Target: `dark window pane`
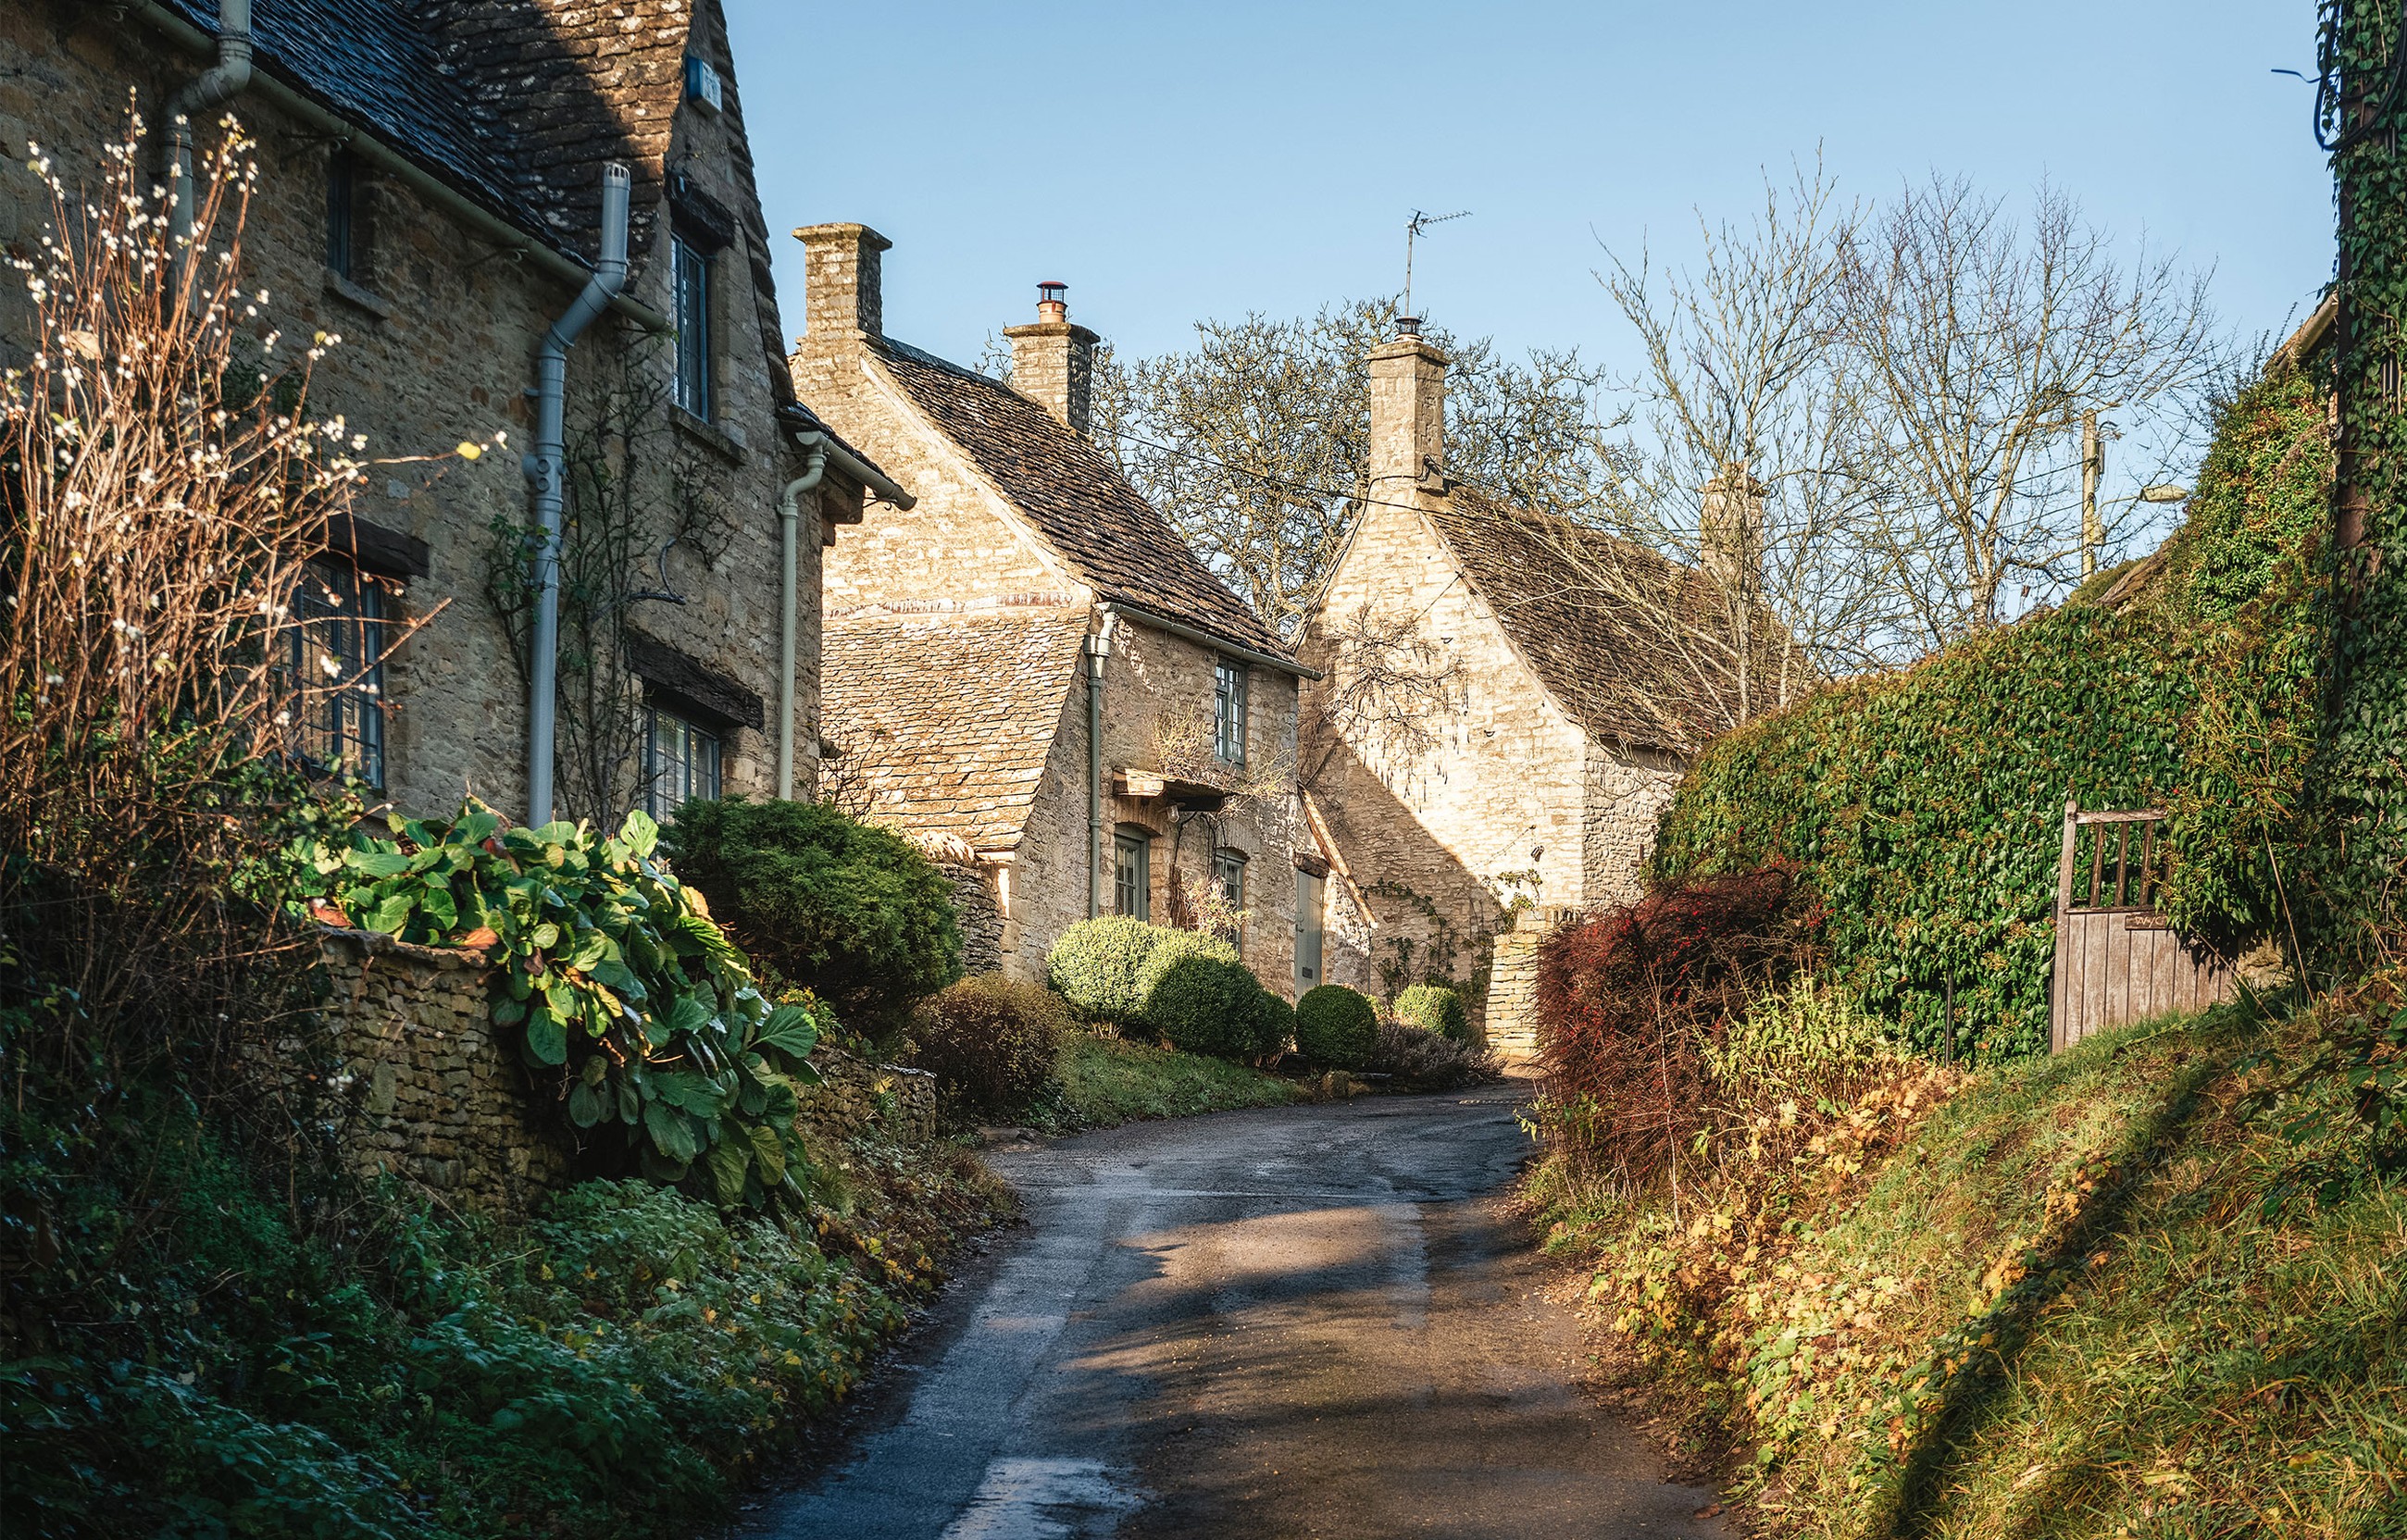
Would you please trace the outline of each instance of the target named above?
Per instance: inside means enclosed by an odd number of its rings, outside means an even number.
[[[1222,658],[1216,668],[1216,753],[1222,761],[1232,764],[1245,763],[1246,728],[1246,671],[1244,665]]]
[[[664,821],[688,800],[715,798],[720,795],[720,742],[715,734],[665,710],[648,706],[645,711],[643,806],[653,819]]]
[[[711,415],[709,363],[710,259],[680,237],[672,237],[675,325],[675,403],[695,416],[707,419]]]
[[[338,150],[330,156],[327,191],[326,267],[345,278],[355,277],[355,219],[356,165],[349,154]]]
[[[382,756],[384,617],[382,589],[349,568],[313,562],[303,575],[294,608],[297,624],[289,629],[285,658],[294,753],[305,764],[320,770],[343,770],[374,787],[385,783]]]

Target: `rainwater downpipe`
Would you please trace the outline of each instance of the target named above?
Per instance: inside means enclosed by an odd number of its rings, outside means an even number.
[[[1088,745],[1087,915],[1090,920],[1100,914],[1100,888],[1102,766],[1101,736],[1104,660],[1108,648],[1107,632],[1089,636],[1084,644],[1087,678]]]
[[[216,64],[178,90],[167,106],[167,173],[173,194],[171,231],[179,269],[192,233],[195,213],[193,119],[233,98],[248,85],[251,78],[253,47],[249,0],[220,0]]]
[[[776,767],[776,797],[783,801],[792,799],[794,715],[798,612],[798,527],[800,496],[819,487],[826,470],[827,447],[824,435],[813,432],[795,435],[798,445],[807,444],[808,462],[804,474],[787,483],[780,499],[781,562],[778,746]]]
[[[631,177],[626,166],[613,162],[603,168],[600,257],[591,276],[566,312],[548,331],[536,353],[534,449],[522,463],[531,481],[535,540],[533,574],[536,599],[531,650],[528,738],[528,824],[538,827],[552,821],[557,670],[560,539],[564,495],[564,391],[567,351],[584,329],[612,303],[628,275],[628,226]]]

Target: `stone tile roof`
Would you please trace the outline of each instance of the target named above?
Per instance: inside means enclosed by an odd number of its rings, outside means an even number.
[[[1035,526],[1059,555],[1104,596],[1191,626],[1240,646],[1283,657],[1293,656],[1246,603],[1207,570],[1188,544],[1090,441],[1007,386],[889,338],[876,345],[886,368],[913,402]]]
[[[1691,754],[1721,730],[1736,713],[1730,682],[1716,675],[1708,649],[1681,643],[1668,616],[1685,612],[1702,629],[1719,604],[1702,575],[1638,545],[1554,516],[1506,506],[1468,487],[1458,486],[1431,517],[1472,588],[1485,601],[1542,685],[1594,737]],[[1599,572],[1610,572],[1622,592],[1643,586],[1657,597],[1644,603],[1602,590]]]
[[[976,850],[1007,850],[1018,844],[1077,669],[1090,615],[1085,607],[1004,608],[899,614],[878,608],[828,619],[822,641],[821,735],[844,756],[822,769],[828,780],[865,790],[870,819],[918,839],[956,835]]]
[[[256,0],[252,22],[257,64],[335,113],[368,127],[426,170],[529,234],[585,262],[598,247],[599,163],[625,160],[635,175],[634,252],[647,251],[675,113],[681,98],[683,59],[699,12],[718,7],[673,0]],[[165,0],[168,6],[207,33],[217,32],[217,0]]]

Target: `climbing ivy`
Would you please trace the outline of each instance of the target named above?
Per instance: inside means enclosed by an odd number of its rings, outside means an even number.
[[[2179,926],[2228,951],[2286,928],[2285,873],[2296,876],[2328,593],[2319,537],[2332,460],[2323,378],[2284,366],[2226,405],[2185,527],[2108,607],[2102,583],[2066,607],[1974,636],[1905,671],[1847,681],[1722,739],[1702,757],[1674,797],[1654,857],[1658,878],[1792,861],[1816,892],[1834,973],[1925,1051],[1941,1049],[1946,998],[1953,997],[1959,1052],[2018,1054],[2045,1046],[2057,866],[2067,795],[2089,808],[2166,806],[2173,866],[2163,901]]]
[[[2398,753],[2407,724],[2407,517],[2402,517],[2402,467],[2407,467],[2407,412],[2402,412],[2400,317],[2407,314],[2407,165],[2397,139],[2407,93],[2391,92],[2402,35],[2400,6],[2321,0],[2322,120],[2346,219],[2340,234],[2342,318],[2336,362],[2343,439],[2349,450],[2340,502],[2362,511],[2362,541],[2341,556],[2340,593],[2331,635],[2332,671],[2314,779],[2319,799],[2313,949],[2320,968],[2353,972],[2396,952],[2401,935],[2400,877],[2407,872],[2407,777]]]

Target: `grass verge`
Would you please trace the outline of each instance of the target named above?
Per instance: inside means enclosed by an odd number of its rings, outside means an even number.
[[[2314,1119],[2346,1097],[2335,1080],[2277,1121],[2247,1117],[2248,1098],[2314,1050],[2315,1017],[2270,1025],[2235,1007],[2187,1021],[2144,1024],[1958,1081],[1937,1073],[1824,1118],[1802,1151],[1758,1163],[1733,1158],[1683,1194],[1611,1195],[1546,1167],[1531,1184],[1556,1251],[1582,1258],[1615,1348],[1647,1382],[1682,1444],[1713,1459],[1763,1532],[1815,1535],[2068,1536],[2407,1535],[2407,1194],[2353,1155],[2344,1118]]]
[[[1286,1105],[1299,1098],[1299,1090],[1291,1081],[1228,1061],[1079,1031],[1069,1034],[1061,1050],[1053,1084],[1028,1115],[1028,1123],[1056,1134],[1106,1128],[1133,1121],[1172,1118],[1244,1108]]]

